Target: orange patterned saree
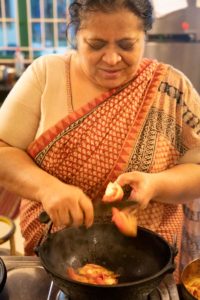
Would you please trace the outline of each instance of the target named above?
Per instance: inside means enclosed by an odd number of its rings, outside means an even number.
[[[170,80],[167,76],[170,67],[144,58],[134,79],[123,87],[110,91],[95,99],[80,109],[68,115],[52,128],[45,132],[29,146],[27,151],[40,167],[54,176],[67,183],[78,186],[93,200],[103,195],[106,186],[109,181],[114,181],[121,173],[135,170],[146,172],[160,172],[176,164],[181,156],[189,149],[189,144],[183,143],[182,128],[183,130],[182,118],[184,106],[182,94],[176,86],[170,85]],[[140,225],[160,233],[171,242],[175,233],[179,236],[179,247],[180,243],[182,220],[182,207],[178,205],[173,205],[158,203],[151,201],[148,207],[138,215],[138,220]],[[42,209],[41,204],[23,199],[21,205],[21,223],[22,233],[25,239],[25,254],[33,255],[33,248],[43,233],[43,227],[38,220],[38,216]],[[195,146],[195,137],[190,145]],[[173,83],[176,78],[174,74]]]

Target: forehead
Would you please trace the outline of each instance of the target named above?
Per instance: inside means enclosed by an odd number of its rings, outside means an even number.
[[[119,37],[121,36],[132,37],[144,32],[142,24],[142,20],[138,18],[138,17],[128,10],[124,9],[110,13],[98,12],[92,12],[85,14],[82,20],[80,27],[79,34],[87,35],[89,37],[102,37],[102,36],[110,38]]]

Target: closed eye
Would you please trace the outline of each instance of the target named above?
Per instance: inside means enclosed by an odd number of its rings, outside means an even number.
[[[89,41],[87,42],[90,48],[92,48],[94,50],[99,50],[103,48],[107,43],[105,41],[97,40],[95,41]]]
[[[129,51],[133,50],[135,43],[133,41],[127,40],[120,40],[122,41],[118,41],[117,44],[122,50]]]
[[[132,39],[122,39],[117,41],[116,40],[116,45],[120,48],[125,51],[132,51],[134,49],[135,45],[136,44],[138,40]],[[98,39],[90,39],[86,41],[90,48],[96,51],[100,50],[108,44],[108,42],[104,40]]]

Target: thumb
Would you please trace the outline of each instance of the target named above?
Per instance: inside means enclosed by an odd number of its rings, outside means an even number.
[[[122,186],[126,185],[130,185],[131,187],[134,183],[138,182],[139,177],[138,176],[138,172],[126,172],[128,173],[124,173],[120,175],[119,176],[116,180],[117,183]]]

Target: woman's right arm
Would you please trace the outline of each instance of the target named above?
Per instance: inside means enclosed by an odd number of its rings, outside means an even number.
[[[73,224],[78,226],[84,223],[87,227],[93,223],[93,207],[90,199],[78,188],[64,183],[49,174],[40,168],[32,159],[25,150],[35,138],[41,118],[41,101],[46,85],[46,59],[42,57],[33,62],[22,75],[9,94],[3,104],[0,110],[0,185],[24,198],[42,203],[44,210],[48,213],[55,225],[66,225]]]
[[[67,185],[38,167],[25,151],[11,146],[0,140],[0,182],[3,187],[12,192],[16,193],[22,197],[31,200],[41,202],[45,211],[48,213],[55,225],[70,225],[79,226],[84,224],[88,227],[92,225],[93,221],[93,206],[91,200],[84,194],[82,190],[75,186]]]

